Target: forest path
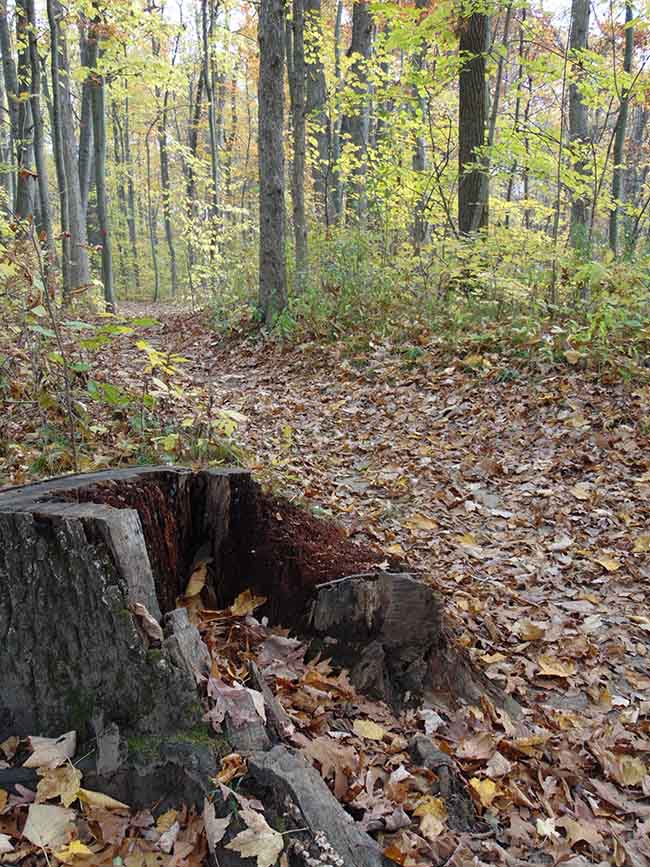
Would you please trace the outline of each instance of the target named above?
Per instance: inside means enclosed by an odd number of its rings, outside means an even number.
[[[519,832],[534,837],[533,817],[561,816],[565,811],[594,828],[595,837],[609,838],[607,814],[630,827],[648,815],[625,799],[642,788],[650,796],[648,720],[650,713],[650,614],[647,590],[650,573],[650,390],[569,368],[533,373],[502,369],[494,358],[478,370],[441,358],[428,346],[414,362],[396,346],[381,345],[363,357],[352,357],[340,347],[308,343],[292,348],[244,337],[224,339],[208,327],[202,314],[157,311],[162,326],[150,329],[153,342],[188,359],[181,373],[187,387],[207,393],[211,407],[235,410],[246,417],[237,430],[254,472],[291,498],[302,498],[342,522],[352,535],[379,544],[388,553],[403,557],[441,591],[460,638],[480,667],[529,709],[519,754],[508,756],[513,768],[497,785],[509,793],[509,809],[523,810]],[[502,722],[487,711],[482,718],[462,719],[448,737],[457,744],[482,734],[493,739]],[[564,779],[594,783],[589,793],[568,803]],[[492,753],[467,751],[475,773]]]

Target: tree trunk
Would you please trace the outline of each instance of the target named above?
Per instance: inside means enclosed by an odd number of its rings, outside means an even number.
[[[625,168],[624,161],[625,138],[626,134],[629,100],[629,90],[626,81],[621,85],[620,104],[616,125],[613,156],[612,199],[615,207],[610,211],[609,228],[609,246],[616,257],[618,253],[618,237],[619,221],[622,203],[621,198]],[[633,9],[631,0],[626,0],[625,9],[625,46],[623,68],[624,74],[629,75],[632,65],[634,42]]]
[[[307,267],[307,227],[305,211],[305,193],[304,188],[305,176],[306,122],[306,75],[304,43],[305,11],[304,0],[293,0],[292,43],[293,62],[292,67],[292,83],[290,87],[293,135],[293,156],[291,177],[292,185],[292,203],[295,252],[295,287],[299,290],[304,289]]]
[[[422,129],[429,110],[427,98],[422,96],[419,78],[424,68],[427,47],[427,43],[423,41],[418,47],[413,54],[411,62],[416,79],[411,88],[411,96],[418,124]],[[428,236],[428,226],[425,214],[425,209],[427,198],[421,191],[416,202],[413,223],[411,229],[411,237],[415,252],[419,253]],[[426,168],[426,156],[425,139],[423,133],[416,133],[415,147],[412,159],[413,170],[423,179]],[[427,9],[429,5],[429,0],[416,0],[416,9],[423,10]]]
[[[112,251],[105,169],[106,149],[106,118],[104,77],[97,70],[97,63],[99,56],[99,34],[100,20],[96,17],[90,31],[88,41],[88,51],[89,67],[93,69],[92,88],[92,116],[95,170],[95,182],[97,201],[97,211],[101,240],[102,279],[104,289],[104,298],[108,310],[114,311],[116,307],[113,279]]]
[[[306,63],[306,107],[309,138],[316,142],[311,160],[317,214],[327,226],[333,221],[335,214],[335,204],[333,199],[334,187],[330,161],[331,133],[329,120],[326,109],[327,105],[327,93],[325,73],[322,56],[321,0],[305,0],[305,41],[308,47]]]
[[[51,209],[50,204],[47,165],[45,155],[43,122],[40,103],[41,83],[41,70],[37,42],[37,27],[34,0],[17,0],[17,6],[26,12],[29,25],[28,33],[31,80],[31,108],[33,128],[34,153],[38,182],[42,228],[44,234],[48,268],[56,267],[56,259]]]
[[[214,24],[214,18],[216,13],[214,0],[201,0],[202,22],[203,82],[207,100],[211,175],[212,186],[211,195],[211,214],[214,219],[218,216],[219,208],[220,180],[219,145],[217,133],[216,104],[215,100],[212,57],[212,51],[210,41]]]
[[[66,303],[70,300],[72,288],[71,273],[71,247],[72,239],[70,230],[68,196],[68,183],[66,175],[63,148],[63,125],[61,105],[62,82],[59,74],[61,49],[59,29],[60,5],[54,0],[47,0],[47,12],[50,29],[50,51],[52,86],[52,141],[59,197],[61,232],[62,260],[63,298]]]
[[[33,156],[33,127],[31,117],[30,90],[30,59],[29,55],[28,20],[25,0],[19,0],[16,5],[16,40],[19,47],[17,70],[18,105],[17,156],[17,183],[15,209],[16,217],[20,220],[29,220],[34,216],[35,174],[32,168]]]
[[[284,197],[285,187],[284,173],[285,165],[283,142],[284,114],[284,69],[285,57],[284,34],[284,10],[282,0],[261,0],[258,34],[260,55],[258,90],[259,122],[259,168],[260,190],[259,306],[264,323],[269,328],[286,306],[287,298],[285,235],[286,222]]]
[[[154,291],[153,302],[160,300],[160,281],[157,250],[156,215],[153,207],[151,191],[152,182],[151,171],[151,162],[149,136],[145,135],[145,141],[146,163],[147,215],[152,263],[154,274]]]
[[[79,186],[82,205],[84,216],[87,212],[89,191],[92,183],[93,123],[92,97],[93,91],[92,72],[85,77],[82,86],[81,109],[78,154],[78,164]],[[91,67],[89,52],[88,33],[88,22],[82,17],[79,22],[79,49],[81,66]]]
[[[489,16],[475,11],[470,17],[462,20],[459,46],[463,62],[459,73],[459,166],[458,189],[458,211],[459,231],[463,236],[488,227],[489,189],[483,166],[484,159],[479,150],[486,144],[487,86],[485,71],[485,57],[489,28]]]
[[[582,53],[587,48],[590,10],[590,0],[572,0],[570,41],[571,81],[569,88],[569,138],[572,154],[573,168],[577,175],[584,177],[584,187],[572,193],[570,224],[570,239],[572,246],[582,254],[586,255],[588,244],[588,224],[589,194],[587,189],[589,173],[586,149],[589,141],[587,107],[580,90],[581,81],[584,76]]]
[[[6,97],[6,105],[8,124],[8,134],[6,139],[4,161],[7,166],[5,181],[8,199],[7,203],[9,211],[13,212],[16,194],[16,147],[18,139],[19,121],[18,113],[19,105],[17,98],[18,88],[15,64],[13,58],[10,33],[7,14],[6,3],[0,0],[0,53],[2,57],[2,76],[4,83],[4,93]],[[3,97],[1,111],[5,112],[5,102]],[[2,126],[4,131],[4,117]]]
[[[127,221],[133,273],[136,289],[139,293],[140,285],[140,272],[138,258],[136,221],[136,209],[130,139],[129,106],[128,96],[125,96],[124,105],[124,118],[122,142],[123,146],[123,152],[126,174],[127,196]]]
[[[349,71],[351,82],[350,89],[353,95],[353,108],[342,120],[342,135],[349,135],[350,147],[353,164],[349,194],[358,223],[362,226],[366,224],[368,203],[365,185],[369,128],[368,73],[368,63],[371,56],[374,28],[369,3],[364,0],[355,0],[353,8],[352,33],[349,54],[353,59]]]

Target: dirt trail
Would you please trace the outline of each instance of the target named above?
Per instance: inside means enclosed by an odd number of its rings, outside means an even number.
[[[238,433],[255,472],[284,492],[334,516],[353,535],[381,545],[387,554],[403,557],[441,590],[460,639],[483,670],[529,709],[525,726],[508,734],[522,742],[507,755],[508,771],[490,776],[488,761],[495,753],[461,746],[479,735],[496,745],[505,723],[488,710],[457,716],[443,736],[451,753],[460,751],[467,774],[496,780],[495,815],[512,853],[538,851],[533,860],[574,856],[574,863],[649,864],[648,819],[650,728],[650,611],[646,600],[650,563],[650,388],[601,379],[569,368],[527,373],[500,368],[497,358],[485,359],[479,370],[440,359],[435,348],[423,346],[415,363],[397,346],[379,346],[366,357],[350,357],[336,347],[324,348],[309,344],[290,349],[246,339],[223,340],[197,315],[157,312],[164,324],[151,335],[189,359],[184,373],[193,386],[210,391],[214,406],[231,408],[247,416]]]

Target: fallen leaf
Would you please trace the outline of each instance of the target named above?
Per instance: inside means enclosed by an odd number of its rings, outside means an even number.
[[[549,655],[541,655],[538,659],[538,670],[541,675],[565,678],[571,677],[575,673],[576,669],[575,663],[558,659]]]
[[[14,851],[14,847],[11,842],[11,838],[7,835],[3,833],[0,833],[0,854],[7,854]]]
[[[262,605],[267,601],[266,597],[258,596],[253,596],[249,588],[237,596],[234,602],[229,609],[232,616],[246,616]]]
[[[578,483],[571,488],[571,492],[575,498],[581,501],[585,501],[590,499],[591,495],[591,487],[584,483]]]
[[[45,849],[59,849],[65,845],[74,827],[75,811],[58,806],[38,804],[30,804],[28,811],[27,818],[22,836],[35,845]]]
[[[555,827],[555,820],[551,818],[545,819],[537,819],[536,828],[538,835],[545,838],[550,837],[558,838],[560,836]]]
[[[513,623],[512,631],[525,641],[534,641],[543,637],[549,627],[549,623],[535,622],[527,618],[523,618]]]
[[[73,757],[76,749],[76,731],[71,731],[57,738],[50,738],[33,736],[28,739],[33,752],[22,765],[27,768],[57,768]]]
[[[354,732],[361,737],[371,740],[381,741],[386,734],[386,730],[381,726],[370,720],[355,720],[353,727]]]
[[[59,797],[64,807],[70,806],[77,798],[82,777],[81,771],[69,764],[55,769],[48,769],[43,772],[36,791],[36,801],[41,802]]]
[[[257,867],[272,867],[285,846],[282,835],[270,827],[262,815],[253,810],[243,809],[238,814],[248,828],[236,835],[234,839],[227,844],[225,848],[237,852],[244,858],[257,858]]]
[[[74,864],[78,858],[85,858],[94,855],[93,850],[79,840],[73,840],[66,846],[60,849],[54,853],[57,859],[67,864]]]
[[[208,845],[210,852],[214,855],[216,844],[222,840],[229,825],[232,817],[231,815],[221,818],[216,817],[214,804],[206,798],[204,802],[203,817]]]
[[[491,805],[498,793],[498,788],[494,781],[489,779],[481,779],[474,777],[469,780],[470,786],[476,794],[482,806],[487,808]]]
[[[633,553],[646,553],[650,552],[650,534],[638,536],[635,540],[633,548]]]
[[[81,788],[78,791],[78,799],[87,805],[101,809],[130,810],[129,806],[116,800],[109,796],[102,793],[88,790]]]
[[[205,585],[207,578],[207,564],[205,561],[200,563],[191,576],[186,587],[184,596],[189,598],[200,595]]]
[[[586,842],[593,848],[600,846],[603,842],[602,837],[593,825],[579,822],[567,816],[563,816],[555,821],[556,826],[563,827],[567,835],[567,841],[571,847],[580,842]]]
[[[608,555],[604,554],[600,556],[592,558],[593,562],[597,563],[605,568],[607,572],[613,572],[617,571],[620,567],[620,562]]]
[[[332,773],[334,777],[334,792],[337,798],[341,798],[346,794],[349,787],[349,776],[358,768],[358,756],[353,747],[340,744],[328,735],[324,735],[313,740],[304,748],[304,752],[309,758],[314,759],[320,763],[322,778],[327,779]]]
[[[427,795],[419,801],[413,813],[414,816],[423,817],[429,815],[433,816],[445,822],[448,815],[447,807],[443,799]]]
[[[245,775],[247,771],[247,766],[245,761],[239,753],[232,753],[221,759],[221,767],[216,779],[223,784],[227,784],[234,779]]]
[[[492,735],[486,732],[482,732],[474,736],[465,740],[461,741],[455,752],[456,757],[463,759],[476,760],[476,761],[486,759],[492,755],[496,749],[495,741]]]
[[[162,627],[142,603],[137,602],[128,607],[138,619],[144,631],[152,640],[162,642],[164,637]]]
[[[155,826],[157,831],[161,833],[161,834],[169,830],[176,821],[179,813],[174,809],[170,809],[160,815],[156,821]]]
[[[513,766],[511,762],[503,756],[500,752],[496,752],[490,759],[486,767],[487,776],[493,779],[502,777],[509,773]]]
[[[425,814],[420,823],[419,830],[424,837],[430,841],[433,841],[439,837],[446,827],[445,823],[440,819],[430,814]]]

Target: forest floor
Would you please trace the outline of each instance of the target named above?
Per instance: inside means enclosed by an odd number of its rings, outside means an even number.
[[[484,673],[525,708],[519,723],[492,707],[445,709],[433,737],[457,763],[489,830],[478,849],[458,859],[462,839],[443,825],[427,836],[433,863],[456,863],[650,865],[650,507],[650,387],[563,366],[504,372],[495,357],[470,365],[424,345],[415,360],[387,344],[355,357],[338,346],[284,346],[247,337],[222,338],[201,314],[146,309],[162,322],[145,333],[153,345],[186,357],[176,378],[187,394],[201,393],[211,407],[237,412],[237,438],[254,473],[277,492],[338,520],[353,539],[370,543],[407,562],[439,591],[458,639]],[[102,351],[114,381],[132,384],[141,375],[138,354],[126,336]]]

